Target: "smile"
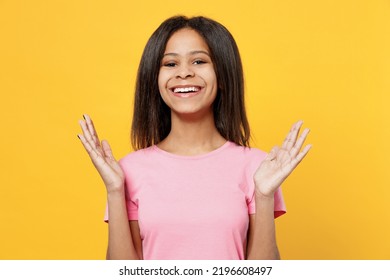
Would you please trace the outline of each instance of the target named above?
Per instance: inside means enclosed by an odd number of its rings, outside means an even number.
[[[185,87],[177,87],[171,88],[172,94],[177,97],[187,98],[190,97],[197,95],[202,91],[202,88],[198,86],[187,86]]]

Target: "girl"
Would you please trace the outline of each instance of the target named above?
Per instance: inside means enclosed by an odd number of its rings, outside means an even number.
[[[224,26],[210,19],[203,17],[188,18],[179,16],[166,19],[153,34],[146,45],[139,67],[136,86],[135,103],[131,137],[135,152],[129,154],[117,162],[107,141],[100,141],[90,117],[86,114],[83,121],[79,121],[84,134],[78,136],[103,180],[107,190],[107,208],[105,220],[109,222],[109,236],[107,259],[280,259],[275,238],[274,218],[286,212],[281,191],[279,187],[309,151],[310,144],[300,151],[309,131],[307,128],[298,136],[303,121],[294,123],[281,148],[274,147],[268,155],[260,150],[249,147],[250,132],[244,106],[244,97],[242,65],[237,46],[232,36]]]

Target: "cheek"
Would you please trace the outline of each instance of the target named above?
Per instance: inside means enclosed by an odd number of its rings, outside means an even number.
[[[158,76],[158,87],[161,94],[161,90],[164,86],[163,81],[163,76],[161,72],[161,70]]]
[[[215,69],[210,69],[206,72],[208,73],[205,73],[205,77],[207,77],[208,83],[209,84],[215,87],[218,87],[217,83],[217,79],[216,74],[214,70]]]
[[[169,77],[167,72],[163,70],[160,70],[158,77],[158,85],[160,92],[167,87],[167,82]]]
[[[167,80],[166,73],[163,72],[165,71],[160,71],[158,77],[158,86],[160,95],[163,100],[165,104],[169,106],[167,102],[167,92],[166,94]]]

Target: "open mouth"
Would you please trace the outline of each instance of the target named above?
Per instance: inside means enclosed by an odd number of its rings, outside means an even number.
[[[200,87],[177,87],[172,89],[174,93],[183,93],[196,92],[200,91]]]
[[[197,86],[190,86],[186,87],[177,87],[171,88],[173,95],[180,97],[190,97],[196,95],[200,92],[202,88]]]

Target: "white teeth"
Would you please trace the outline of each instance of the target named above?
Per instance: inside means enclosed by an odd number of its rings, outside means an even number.
[[[176,93],[180,92],[181,93],[192,92],[200,90],[197,88],[199,87],[189,87],[185,88],[175,88],[174,91]]]

